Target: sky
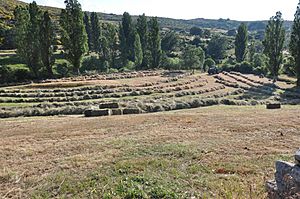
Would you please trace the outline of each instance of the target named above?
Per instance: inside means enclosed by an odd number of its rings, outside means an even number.
[[[91,11],[108,13],[121,14],[126,11],[133,15],[137,15],[145,13],[148,16],[166,17],[180,19],[192,19],[197,18],[216,19],[220,18],[245,21],[260,20],[268,20],[270,17],[275,15],[277,11],[281,11],[285,20],[292,20],[298,4],[299,0],[79,0],[84,11]],[[64,8],[64,0],[35,0],[40,5],[44,5]],[[32,0],[22,0],[26,2],[32,2]]]

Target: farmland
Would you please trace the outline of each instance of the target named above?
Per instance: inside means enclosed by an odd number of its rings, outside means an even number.
[[[282,78],[274,84],[269,79],[232,72],[226,72],[210,76],[203,73],[192,74],[187,71],[166,71],[159,70],[73,77],[5,87],[0,88],[0,117],[0,152],[0,196],[6,198],[84,198],[88,197],[113,198],[246,198],[266,198],[264,184],[266,180],[273,178],[274,162],[279,159],[291,161],[294,151],[298,148],[300,127],[299,120],[299,91],[292,86],[294,79]],[[140,110],[140,114],[85,118],[83,112],[88,109],[97,110],[102,103],[118,102],[120,111],[130,108]],[[270,102],[280,102],[284,107],[279,110],[267,110],[264,105]]]
[[[245,75],[234,72],[229,73],[225,72],[212,76],[205,74],[198,73],[194,74],[184,71],[179,71],[171,72],[170,71],[146,71],[74,77],[52,80],[46,80],[39,83],[31,83],[22,85],[0,88],[0,117],[5,118],[23,116],[42,116],[65,115],[79,115],[88,109],[99,109],[100,104],[111,102],[118,103],[121,109],[128,108],[133,108],[137,109],[142,113],[147,113],[195,108],[220,104],[229,105],[261,105],[273,102],[279,102],[283,104],[299,104],[300,91],[293,87],[293,79],[283,79],[274,84],[268,78],[260,78],[254,75]]]
[[[266,110],[263,106],[247,107],[225,106],[214,106],[205,108],[159,113],[128,116],[118,116],[98,118],[85,118],[80,116],[13,118],[1,120],[0,132],[1,160],[0,177],[1,188],[0,195],[9,198],[62,198],[66,197],[77,198],[91,197],[110,198],[163,198],[249,198],[265,198],[264,182],[273,177],[275,159],[292,160],[292,155],[299,145],[299,107],[286,106],[280,110]]]

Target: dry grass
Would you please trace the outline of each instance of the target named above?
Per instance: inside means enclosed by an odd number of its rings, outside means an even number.
[[[293,153],[299,147],[300,135],[300,106],[287,106],[280,110],[267,110],[262,107],[252,107],[216,106],[214,107],[154,114],[130,116],[116,116],[104,118],[60,117],[21,118],[0,120],[0,197],[9,198],[120,198],[192,198],[265,198],[264,183],[267,178],[273,178],[274,166],[274,161],[278,159],[292,160]]]

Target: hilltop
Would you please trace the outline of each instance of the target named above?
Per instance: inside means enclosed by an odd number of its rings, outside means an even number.
[[[242,21],[239,21],[227,19],[208,19],[200,18],[188,20],[181,19],[177,19],[158,17],[158,21],[160,22],[162,28],[168,28],[173,29],[178,31],[187,30],[194,26],[205,28],[223,29],[226,30],[236,29]],[[0,17],[1,23],[10,24],[13,17],[13,12],[14,8],[18,5],[27,5],[24,2],[16,0],[0,0]],[[248,24],[249,31],[257,31],[264,30],[267,21],[243,21]],[[117,23],[121,21],[122,15],[111,14],[105,13],[99,13],[103,21],[107,21]],[[57,8],[45,6],[40,6],[44,10],[48,10],[54,19],[57,19],[60,13],[61,8]],[[291,27],[292,21],[286,21],[285,25],[287,30]],[[134,21],[138,16],[133,16]]]

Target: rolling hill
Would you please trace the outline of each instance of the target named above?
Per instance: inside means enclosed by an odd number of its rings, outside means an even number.
[[[211,28],[228,30],[232,29],[236,29],[242,21],[239,21],[227,19],[217,19],[219,20],[212,19],[208,19],[200,18],[188,20],[178,19],[165,18],[159,17],[158,19],[160,23],[162,28],[168,28],[180,31],[183,30],[188,30],[194,26],[204,28]],[[14,8],[18,5],[27,5],[24,2],[16,0],[0,0],[0,23],[8,25],[10,24],[13,17],[13,12]],[[267,21],[245,21],[248,25],[249,31],[255,31],[264,30]],[[104,21],[116,22],[117,23],[121,21],[122,16],[120,15],[104,13],[98,13]],[[40,6],[44,10],[48,10],[55,20],[58,18],[60,12],[60,8],[56,8],[44,6]],[[292,22],[290,21],[286,21],[285,25],[287,30],[291,28]],[[133,16],[134,21],[138,16]]]

